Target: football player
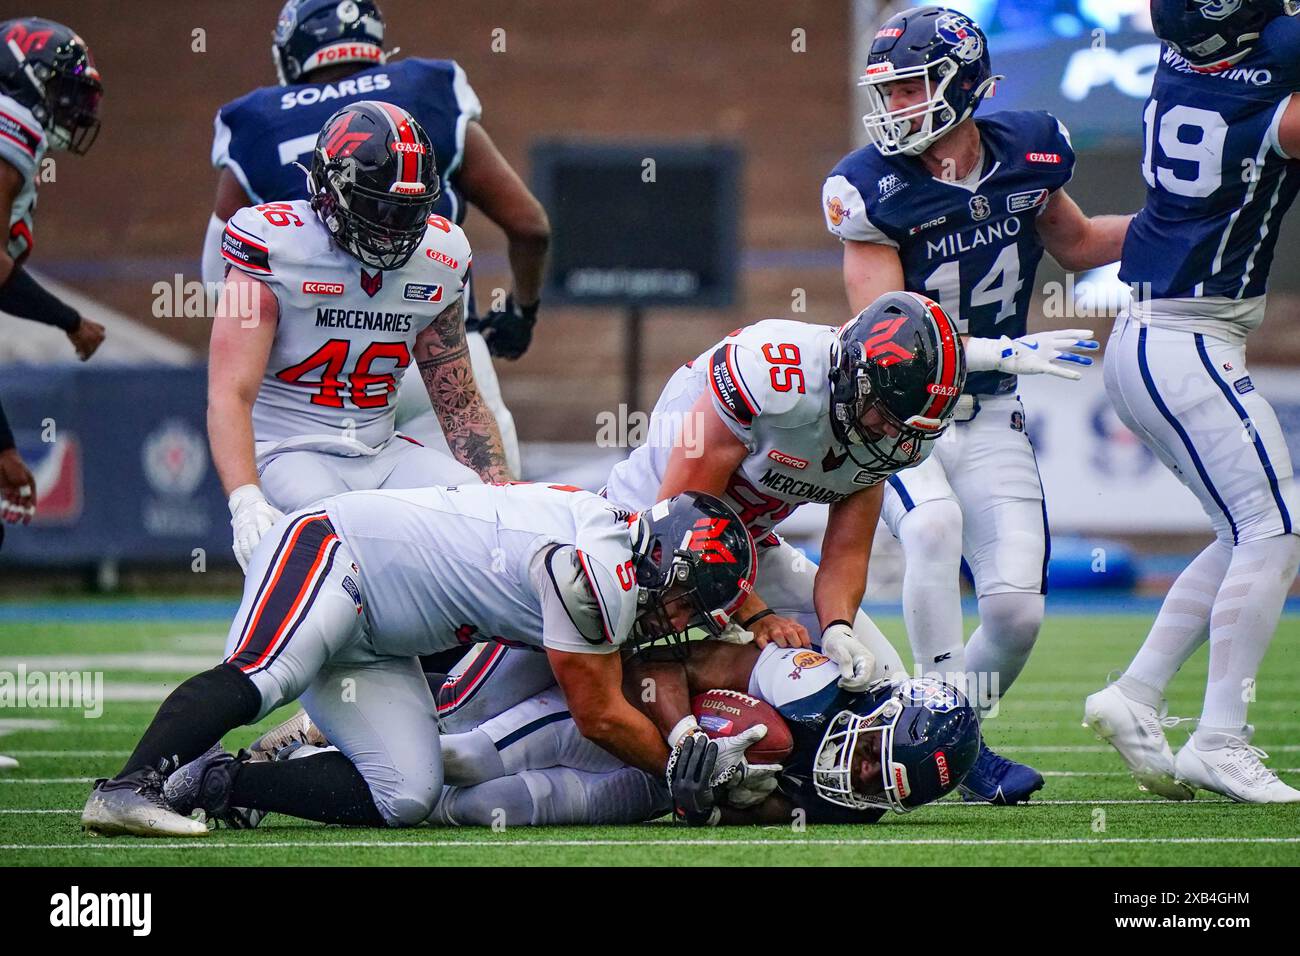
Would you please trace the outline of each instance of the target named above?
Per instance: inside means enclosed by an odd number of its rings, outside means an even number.
[[[1141,291],[1117,321],[1104,367],[1106,389],[1119,417],[1200,500],[1217,536],[1175,580],[1139,653],[1118,681],[1086,699],[1084,722],[1117,749],[1142,787],[1172,799],[1190,799],[1198,788],[1250,803],[1300,802],[1300,793],[1263,764],[1246,719],[1257,673],[1300,563],[1299,505],[1288,446],[1274,410],[1253,385],[1245,360],[1246,337],[1265,317],[1267,280],[1282,219],[1300,187],[1300,3],[1265,0],[1221,3],[1154,0],[1152,21],[1163,46],[1150,97],[1144,107],[1146,200],[1124,247],[1120,277]],[[1163,730],[1164,690],[1179,668],[1208,638],[1210,659],[1204,706],[1194,734],[1174,757]]]
[[[4,523],[28,523],[35,513],[35,481],[29,469],[16,448],[15,441],[2,406],[0,406],[0,545],[4,544]],[[18,762],[10,757],[0,754],[0,771],[18,766]]]
[[[620,649],[631,641],[667,638],[693,627],[719,634],[752,585],[756,562],[752,539],[725,503],[690,492],[632,514],[596,495],[566,486],[473,484],[460,487],[346,493],[284,518],[259,544],[249,568],[241,606],[230,630],[223,663],[182,683],[163,704],[118,776],[98,783],[86,803],[82,825],[104,834],[197,836],[207,829],[183,815],[198,805],[220,819],[234,807],[342,824],[411,826],[427,818],[443,784],[436,707],[417,657],[478,639],[543,648],[579,732],[629,765],[662,775],[671,753],[658,729],[623,698]],[[301,696],[312,721],[340,750],[300,759],[249,764],[219,751],[189,768],[192,785],[173,790],[173,806],[162,796],[163,772],[201,757],[224,735]],[[719,781],[734,774],[751,736],[737,735],[730,765],[717,765]]]
[[[860,607],[885,477],[925,459],[946,427],[966,372],[953,323],[937,304],[921,295],[887,294],[841,328],[783,320],[766,320],[736,331],[674,372],[655,405],[647,430],[650,439],[612,469],[604,493],[611,500],[634,510],[691,488],[719,496],[737,512],[758,542],[762,584],[738,612],[735,631],[751,632],[758,643],[808,647],[815,642],[842,667],[847,683],[858,690],[903,668],[896,651]],[[481,648],[465,657],[452,672],[456,693],[439,696],[439,713],[451,728],[467,730],[551,684],[544,661],[504,648]],[[773,528],[808,501],[830,505],[820,568],[776,535]]]
[[[796,747],[782,767],[768,767],[725,789],[675,786],[677,802],[664,777],[629,766],[578,733],[560,689],[552,687],[469,730],[440,737],[446,785],[428,821],[438,825],[542,825],[636,823],[654,819],[680,807],[679,822],[707,825],[788,824],[798,809],[807,823],[872,823],[890,809],[905,812],[949,794],[975,762],[979,749],[978,716],[957,688],[928,678],[876,684],[864,691],[843,690],[839,668],[826,657],[811,650],[702,641],[684,657],[638,652],[623,664],[626,698],[648,714],[669,740],[686,737],[675,766],[683,776],[699,741],[694,719],[680,720],[696,694],[719,689],[751,695],[775,707],[792,731]],[[294,759],[319,753],[329,742],[302,715],[251,744],[252,759]],[[194,789],[194,775],[183,768],[170,779],[167,791],[179,794]],[[680,798],[693,796],[711,804],[700,813],[686,813]],[[652,704],[644,701],[649,680],[656,689]],[[236,823],[258,823],[258,817],[234,817]]]
[[[240,209],[225,226],[222,254],[231,267],[213,325],[210,356],[208,426],[213,459],[230,501],[235,554],[244,568],[259,538],[281,514],[342,491],[510,479],[496,424],[478,392],[467,350],[463,316],[470,250],[461,228],[431,211],[441,191],[431,143],[411,114],[389,103],[362,100],[341,108],[320,131],[307,178],[311,199],[266,203]],[[394,408],[398,379],[414,359],[457,461],[394,430]]]
[[[104,326],[88,319],[40,285],[24,267],[34,245],[33,230],[37,194],[36,177],[49,148],[84,155],[96,139],[99,128],[98,109],[103,87],[86,43],[68,27],[50,20],[30,17],[0,22],[0,221],[9,224],[5,243],[0,249],[0,311],[60,328],[68,337],[80,359],[86,361],[95,353],[105,337]]]
[[[1072,366],[1092,364],[1084,353],[1098,348],[1087,329],[1025,335],[1036,270],[1045,248],[1067,270],[1089,269],[1118,259],[1129,216],[1086,217],[1065,191],[1075,158],[1065,127],[1047,112],[1001,112],[976,119],[974,113],[995,82],[984,33],[968,16],[942,7],[926,6],[902,11],[882,24],[873,40],[861,84],[871,105],[864,121],[871,143],[840,160],[823,185],[823,210],[829,230],[843,241],[844,280],[851,309],[860,309],[888,290],[905,289],[935,297],[956,322],[965,340],[968,376],[954,413],[954,429],[925,463],[889,478],[882,515],[904,552],[903,611],[918,672],[966,676],[969,697],[986,710],[1010,687],[1028,659],[1043,617],[1050,540],[1039,474],[1016,387],[1016,374],[1045,373],[1078,380]],[[961,789],[965,798],[1000,803],[1019,803],[1044,784],[1038,772],[986,750]],[[964,648],[959,579],[963,557],[971,570],[981,623]]]
[[[549,233],[547,215],[480,125],[481,106],[461,67],[453,61],[409,58],[391,62],[383,48],[385,36],[383,16],[372,0],[288,0],[279,15],[271,48],[280,85],[260,88],[223,106],[216,116],[212,161],[220,171],[213,213],[204,240],[203,269],[205,282],[220,282],[222,271],[221,240],[226,221],[239,209],[250,204],[309,198],[295,164],[311,154],[319,128],[339,107],[361,99],[383,99],[410,112],[429,135],[443,183],[433,211],[459,226],[472,203],[505,232],[514,288],[503,307],[477,320],[472,292],[467,303],[467,343],[480,392],[497,419],[511,473],[520,474],[518,443],[512,418],[501,397],[491,355],[515,360],[528,349],[536,320]],[[431,408],[419,375],[413,370],[402,379],[397,414],[402,432],[447,453],[441,422]]]

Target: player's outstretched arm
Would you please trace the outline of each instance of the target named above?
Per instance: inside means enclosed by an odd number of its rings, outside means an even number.
[[[606,653],[574,653],[547,648],[547,656],[578,730],[586,738],[625,762],[657,776],[664,774],[669,752],[664,738],[651,720],[629,703],[623,693],[621,657],[617,651]]]
[[[476,384],[469,356],[464,321],[464,301],[463,296],[441,312],[416,339],[414,354],[418,368],[451,450],[458,460],[473,470],[486,482],[504,482],[513,479],[505,460],[502,441],[495,417],[483,401]]]
[[[77,311],[44,288],[0,246],[0,310],[18,317],[57,327],[65,332],[81,360],[86,361],[93,355],[105,338],[104,326],[81,316]],[[23,185],[22,175],[12,164],[0,158],[0,222],[10,223],[12,215],[12,205]]]
[[[266,370],[278,318],[278,302],[267,284],[236,270],[231,270],[219,298],[210,341],[207,424],[212,458],[229,501],[234,535],[233,549],[241,568],[245,568],[259,539],[282,515],[267,502],[259,487],[259,478],[255,463],[252,408]]]
[[[1038,233],[1045,248],[1065,270],[1087,270],[1099,267],[1119,260],[1132,215],[1108,215],[1087,217],[1064,189],[1059,189],[1052,195],[1037,221]]]
[[[510,359],[520,358],[529,347],[536,319],[550,238],[550,225],[545,210],[499,151],[480,123],[470,121],[466,130],[464,160],[457,181],[469,202],[478,208],[505,233],[513,286],[506,309],[486,315],[481,328],[492,354]]]
[[[853,625],[864,595],[871,549],[883,499],[884,484],[880,483],[858,492],[830,506],[820,562],[814,584],[814,603],[822,629],[820,644],[823,652],[839,665],[841,673],[840,685],[849,690],[865,690],[875,666],[875,656],[854,636]]]

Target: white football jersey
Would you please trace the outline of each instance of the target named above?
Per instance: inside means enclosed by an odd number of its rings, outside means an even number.
[[[750,452],[731,479],[724,497],[758,540],[801,505],[811,502],[832,504],[881,480],[855,464],[831,431],[829,374],[831,350],[837,328],[772,318],[738,330],[673,374],[653,412],[646,442],[612,469],[605,492],[610,499],[635,510],[653,505],[675,445],[681,445],[687,455],[702,451],[691,447],[700,434],[700,424],[691,420],[689,410],[707,390],[714,411]]]
[[[494,642],[583,653],[612,653],[629,638],[636,615],[638,594],[632,563],[636,518],[599,496],[567,486],[522,483],[348,493],[326,500],[324,507],[358,566],[369,641],[377,653],[401,656],[425,654],[473,642]]]
[[[22,177],[22,183],[12,205],[5,248],[12,259],[21,263],[33,247],[33,216],[36,203],[36,176],[47,147],[47,139],[43,129],[28,108],[7,96],[0,94],[0,158],[11,164]]]
[[[222,253],[227,263],[269,285],[278,300],[279,316],[274,342],[253,412],[254,435],[262,453],[268,442],[322,448],[360,444],[373,448],[383,445],[394,433],[395,396],[399,379],[411,362],[414,341],[436,316],[462,297],[472,254],[462,229],[440,216],[431,216],[424,238],[405,267],[393,271],[370,270],[337,244],[306,200],[247,206],[230,218],[223,236]]]

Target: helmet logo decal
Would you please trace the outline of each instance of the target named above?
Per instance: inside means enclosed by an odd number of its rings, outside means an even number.
[[[952,54],[964,63],[970,63],[979,59],[984,53],[983,43],[979,31],[968,17],[959,13],[951,13],[938,18],[935,24],[936,34],[953,47]]]
[[[704,563],[736,563],[736,557],[719,538],[731,522],[729,518],[719,518],[701,517],[695,523],[687,544],[689,550],[699,552]]]
[[[909,360],[913,358],[913,354],[891,339],[908,318],[905,314],[879,321],[871,330],[872,334],[863,344],[865,357],[873,360],[883,367],[887,367],[899,361]]]
[[[939,782],[941,786],[947,788],[951,782],[951,777],[948,763],[946,755],[943,750],[937,750],[934,755]]]
[[[24,55],[30,54],[34,50],[43,49],[54,33],[50,30],[28,31],[25,25],[21,23],[15,23],[3,39],[8,43],[16,43]]]
[[[900,685],[898,696],[904,703],[919,706],[923,706],[936,713],[947,713],[963,705],[955,686],[930,678],[918,678],[905,681]]]
[[[1195,0],[1200,6],[1200,13],[1202,17],[1212,20],[1222,20],[1234,14],[1241,8],[1242,0]]]
[[[331,159],[349,157],[356,150],[359,145],[367,140],[369,134],[362,132],[347,133],[347,130],[357,113],[349,111],[342,114],[328,131],[324,149],[327,156]]]

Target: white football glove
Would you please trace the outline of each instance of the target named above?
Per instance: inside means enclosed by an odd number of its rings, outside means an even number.
[[[1091,356],[1080,353],[1099,351],[1100,344],[1092,338],[1092,330],[1070,329],[1029,334],[1013,340],[1005,335],[997,339],[983,338],[969,338],[966,343],[967,368],[969,372],[994,371],[1019,375],[1048,374],[1071,380],[1080,380],[1081,373],[1060,363],[1088,366],[1094,364]]]
[[[750,808],[763,802],[776,788],[778,784],[777,776],[783,768],[780,764],[747,764],[747,770],[742,778],[733,780],[726,785],[724,800],[728,805],[741,809]]]
[[[821,638],[821,652],[839,666],[840,671],[839,686],[845,690],[856,692],[865,690],[871,682],[871,675],[876,663],[874,656],[856,637],[850,627],[842,623],[836,623],[827,627]]]
[[[259,487],[254,484],[247,484],[236,489],[230,496],[228,504],[232,517],[231,523],[234,537],[232,548],[242,571],[246,571],[253,552],[262,536],[284,515],[269,503]]]
[[[755,634],[743,628],[734,620],[730,620],[727,625],[715,639],[725,643],[741,645],[753,642]]]
[[[738,735],[722,738],[717,738],[714,742],[718,745],[719,753],[710,784],[715,787],[731,782],[741,782],[749,775],[753,768],[745,758],[744,754],[747,748],[765,737],[767,730],[766,724],[756,724]]]

